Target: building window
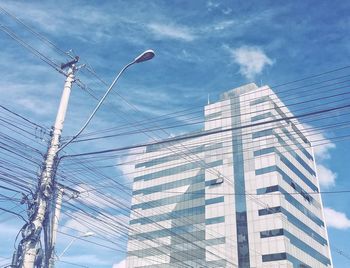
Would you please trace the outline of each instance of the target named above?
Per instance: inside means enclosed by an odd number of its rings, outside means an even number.
[[[287,256],[285,252],[283,253],[278,253],[272,254],[262,255],[262,261],[265,262],[275,261],[282,260],[286,260],[287,258]]]

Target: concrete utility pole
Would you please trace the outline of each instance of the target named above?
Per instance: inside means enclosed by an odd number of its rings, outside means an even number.
[[[55,257],[54,253],[57,235],[58,226],[60,215],[62,203],[64,188],[58,185],[55,190],[56,190],[54,214],[53,214],[51,226],[52,226],[51,231],[49,252],[46,252],[46,259],[48,259],[48,267],[50,268],[54,268],[55,261]]]
[[[54,181],[54,192],[52,208],[53,209],[53,213],[51,218],[47,217],[46,219],[49,223],[45,231],[44,237],[46,236],[47,240],[45,243],[45,258],[43,263],[43,267],[54,268],[56,259],[55,256],[55,243],[56,245],[58,227],[61,211],[62,206],[63,194],[67,194],[67,191],[72,193],[70,199],[79,197],[80,192],[74,189]]]
[[[38,186],[37,192],[33,198],[35,200],[29,205],[34,209],[30,209],[29,221],[21,229],[23,239],[20,242],[18,247],[13,256],[11,267],[32,268],[42,266],[43,256],[45,258],[44,265],[50,268],[54,268],[54,250],[59,214],[60,214],[63,191],[56,187],[54,176],[57,166],[57,157],[59,152],[77,138],[83,131],[92,119],[124,71],[132,65],[152,59],[155,55],[153,50],[146,50],[132,61],[123,67],[105,93],[82,128],[67,142],[60,147],[60,141],[67,108],[76,69],[75,65],[78,61],[80,57],[75,57],[75,59],[65,64],[61,64],[61,69],[69,68],[54,126],[51,139]],[[45,236],[46,249],[45,256],[39,246],[42,229],[46,229]],[[54,204],[54,212],[53,219],[49,219],[52,199]]]
[[[33,268],[36,266],[40,266],[38,258],[38,244],[43,226],[44,221],[47,216],[54,190],[54,172],[55,164],[60,144],[60,140],[71,91],[72,83],[74,82],[75,64],[78,60],[78,57],[76,59],[67,64],[66,64],[61,67],[69,67],[63,91],[52,134],[51,140],[46,157],[38,186],[37,196],[35,202],[35,209],[33,214],[25,228],[23,229],[22,234],[23,238],[20,244],[21,249],[19,253],[20,263],[20,267],[25,268]]]

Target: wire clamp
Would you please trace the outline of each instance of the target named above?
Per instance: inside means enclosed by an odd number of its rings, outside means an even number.
[[[63,70],[67,68],[68,67],[70,67],[75,64],[79,61],[79,56],[75,56],[73,60],[66,63],[62,63],[61,65],[61,69]]]

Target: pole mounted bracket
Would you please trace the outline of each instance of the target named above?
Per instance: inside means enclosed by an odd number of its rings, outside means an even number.
[[[79,56],[75,56],[73,60],[66,63],[62,63],[61,65],[61,69],[63,70],[67,68],[67,67],[71,67],[71,66],[79,61]]]
[[[60,188],[65,190],[65,192],[63,193],[67,194],[67,189],[70,193],[71,191],[70,199],[74,199],[79,197],[81,193],[77,190],[67,186],[60,183],[57,183],[57,186]]]
[[[52,193],[52,189],[51,185],[47,184],[43,184],[40,188],[42,189],[40,189],[41,191],[43,196],[47,199],[49,199],[50,198]]]

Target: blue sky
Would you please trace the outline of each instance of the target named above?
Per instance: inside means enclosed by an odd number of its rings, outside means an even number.
[[[348,65],[350,53],[349,31],[350,25],[350,3],[343,1],[154,1],[5,1],[1,5],[65,51],[70,50],[81,57],[81,62],[90,65],[103,80],[110,82],[118,70],[144,50],[151,48],[156,51],[156,56],[152,61],[134,66],[127,71],[116,87],[117,92],[138,110],[134,109],[116,95],[112,94],[86,131],[91,132],[121,125],[131,120],[138,121],[191,108],[205,106],[209,94],[212,101],[216,100],[220,93],[249,82],[273,86]],[[52,126],[64,81],[64,77],[23,48],[1,31],[0,46],[0,79],[1,104],[30,118],[41,125]],[[328,191],[350,189],[348,157],[349,145],[347,141],[339,143],[329,143],[316,149],[318,159],[321,188]],[[328,194],[323,197],[331,245],[342,250],[349,255],[350,245],[344,237],[350,237],[350,194]],[[102,249],[78,240],[67,253],[66,260],[94,267],[120,267],[124,256],[120,253]],[[86,92],[75,86],[72,93],[64,131],[65,137],[74,134],[84,122],[96,103]],[[64,63],[67,59],[45,44],[7,16],[1,14],[0,21],[31,45],[55,61]],[[149,137],[138,135],[72,147],[76,152],[88,151],[149,141]],[[10,245],[14,239],[20,223],[14,219],[0,224],[0,240],[9,242],[0,246],[0,257],[8,257],[11,253]],[[97,96],[101,96],[106,88],[83,69],[78,74],[79,79],[95,90]],[[350,260],[333,251],[334,267],[349,267]],[[198,129],[198,125],[170,129],[172,135]],[[320,139],[332,138],[336,132],[328,130],[318,134]],[[58,242],[58,253],[69,243],[69,238],[60,238]],[[78,226],[63,215],[62,221],[63,227]],[[176,124],[183,122],[178,117],[166,122]],[[299,90],[295,94],[301,99],[306,92]],[[61,262],[58,267],[72,267]],[[159,132],[157,137],[168,137],[163,133]],[[114,172],[121,174],[126,171],[121,169]],[[316,127],[318,123],[306,122]],[[347,74],[345,69],[339,76]]]

